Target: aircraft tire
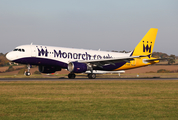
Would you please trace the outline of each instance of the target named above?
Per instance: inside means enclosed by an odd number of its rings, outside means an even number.
[[[89,75],[88,73],[88,78],[91,79],[95,79],[96,78],[96,74],[92,73],[90,73]]]
[[[30,76],[32,74],[30,72],[26,72],[26,76]]]
[[[72,73],[70,73],[69,75],[68,73],[68,78],[71,79],[75,79],[76,75]]]

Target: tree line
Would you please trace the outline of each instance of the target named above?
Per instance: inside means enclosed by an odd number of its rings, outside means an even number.
[[[165,54],[167,53],[157,52],[153,52],[152,55],[152,57],[159,58],[163,60],[163,61],[167,61],[169,65],[172,64],[174,64],[176,61],[176,56],[172,54],[170,55]]]
[[[0,53],[0,67],[7,66],[9,65],[9,62],[6,58],[6,54]]]

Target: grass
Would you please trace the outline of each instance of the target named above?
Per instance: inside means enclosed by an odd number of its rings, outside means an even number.
[[[25,119],[29,120],[34,119],[64,119],[75,120],[82,119],[80,120],[95,119],[136,119],[140,120],[145,119],[177,119],[178,117],[177,110],[178,112],[178,80],[158,80],[154,81],[150,80],[122,80],[118,81],[116,80],[108,81],[110,80],[98,81],[90,80],[84,81],[80,81],[75,81],[31,81],[25,82],[21,81],[13,82],[0,82],[0,119],[4,120],[19,119]]]

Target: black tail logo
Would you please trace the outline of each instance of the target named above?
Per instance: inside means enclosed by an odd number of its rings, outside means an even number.
[[[143,52],[147,52],[151,53],[152,42],[150,42],[150,45],[148,41],[147,42],[146,46],[143,40]]]

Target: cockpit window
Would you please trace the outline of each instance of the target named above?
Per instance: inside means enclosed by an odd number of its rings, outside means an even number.
[[[14,51],[25,52],[25,49],[21,49],[17,48],[12,51]]]

